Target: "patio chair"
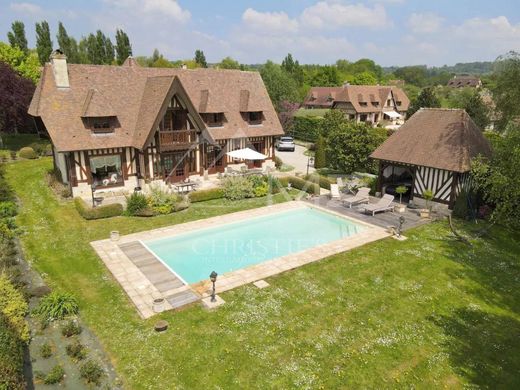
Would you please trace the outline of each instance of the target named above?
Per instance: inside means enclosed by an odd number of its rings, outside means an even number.
[[[394,196],[389,194],[385,194],[378,202],[374,204],[370,204],[364,207],[364,213],[371,212],[373,217],[377,212],[381,212],[392,211],[394,210],[393,206],[391,205],[394,200]]]
[[[361,187],[354,196],[351,197],[343,200],[343,205],[352,208],[353,205],[364,203],[369,203],[369,196],[370,188],[365,187]]]
[[[330,195],[331,199],[340,199],[341,197],[339,190],[339,188],[337,184],[331,184],[330,187]]]
[[[345,186],[345,185],[342,178],[341,177],[337,177],[336,182],[340,189],[340,190],[344,188]]]

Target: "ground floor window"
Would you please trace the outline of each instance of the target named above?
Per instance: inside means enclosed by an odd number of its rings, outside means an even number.
[[[90,157],[90,168],[94,186],[102,186],[119,185],[123,183],[121,156],[119,155],[110,155],[106,156],[100,156]]]

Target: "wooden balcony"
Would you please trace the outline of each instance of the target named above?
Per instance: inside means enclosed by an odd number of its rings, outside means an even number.
[[[172,131],[159,131],[159,145],[161,151],[169,151],[187,149],[197,142],[197,134],[195,130],[176,130]]]

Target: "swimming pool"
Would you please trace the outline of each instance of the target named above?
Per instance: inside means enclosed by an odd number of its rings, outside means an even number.
[[[274,214],[244,220],[155,240],[141,241],[159,259],[188,284],[195,283],[204,279],[214,270],[219,274],[230,272],[292,253],[297,253],[316,246],[354,235],[366,229],[364,225],[358,224],[352,221],[312,207],[305,207],[299,209],[279,212]]]

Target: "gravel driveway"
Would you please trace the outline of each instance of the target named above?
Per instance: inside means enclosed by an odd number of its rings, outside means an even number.
[[[296,144],[294,152],[284,151],[275,151],[276,156],[278,156],[284,163],[295,167],[294,172],[299,172],[306,173],[307,169],[308,156],[304,155],[306,148]],[[315,169],[313,167],[309,167],[309,173],[314,172]]]

